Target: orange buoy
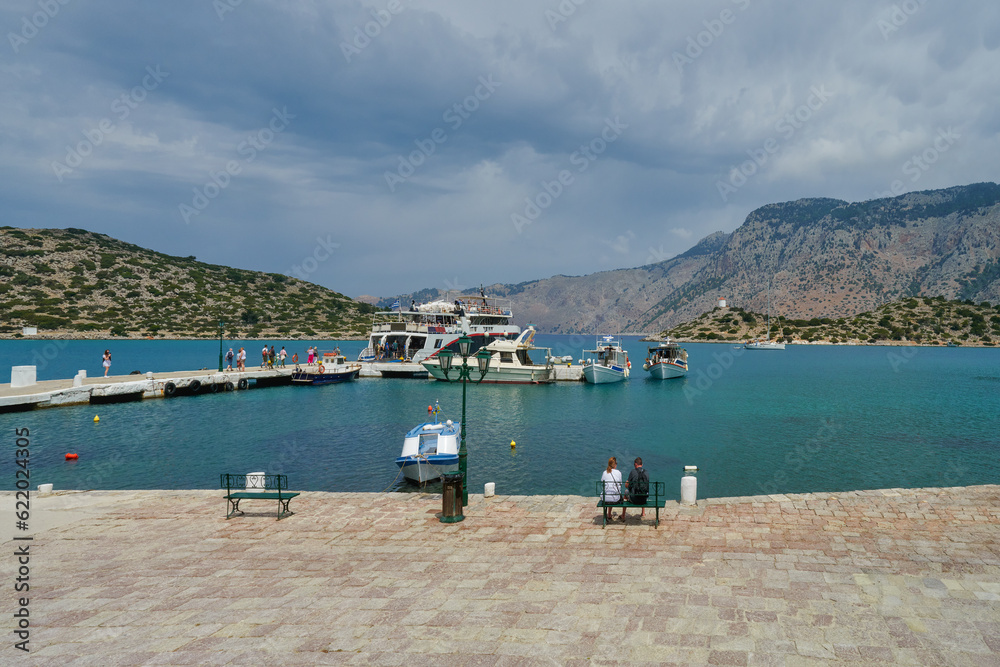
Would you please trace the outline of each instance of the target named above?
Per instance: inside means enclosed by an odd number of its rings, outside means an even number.
[[[78,454],[74,453],[68,453],[64,456],[66,460],[77,460],[78,458]]]
[[[429,414],[433,412],[433,407],[429,405],[427,409]]]

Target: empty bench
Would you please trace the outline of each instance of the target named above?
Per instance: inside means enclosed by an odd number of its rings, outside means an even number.
[[[663,482],[650,482],[650,487],[645,503],[637,503],[625,498],[629,498],[627,489],[623,488],[619,491],[613,488],[610,481],[606,489],[604,481],[597,481],[597,493],[599,497],[597,507],[602,509],[602,529],[607,523],[607,514],[603,508],[618,508],[655,509],[655,527],[658,528],[659,520],[659,509],[665,507],[665,488]],[[613,496],[619,496],[621,500],[614,502],[606,501],[606,495]]]
[[[278,520],[294,513],[289,510],[289,504],[292,498],[296,497],[300,493],[287,491],[288,487],[287,476],[280,474],[222,474],[220,478],[221,488],[226,489],[227,511],[227,519],[238,513],[243,514],[239,507],[241,501],[248,500],[276,500],[278,504]]]

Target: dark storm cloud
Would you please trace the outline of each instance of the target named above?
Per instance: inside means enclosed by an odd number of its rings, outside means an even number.
[[[735,229],[753,207],[809,195],[865,199],[884,193],[995,179],[1000,10],[986,1],[953,6],[931,0],[895,2],[763,3],[758,0],[609,4],[589,1],[480,3],[386,0],[367,2],[214,2],[124,3],[33,0],[6,3],[0,11],[5,40],[0,67],[0,188],[6,225],[86,227],[173,254],[268,271],[290,271],[321,242],[340,245],[308,278],[344,292],[387,294],[449,283],[509,282],[643,264],[683,251],[711,231]],[[913,156],[935,157],[915,168]]]

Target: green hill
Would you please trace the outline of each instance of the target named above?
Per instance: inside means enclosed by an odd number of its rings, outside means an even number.
[[[807,343],[815,342],[861,344],[912,344],[933,345],[954,344],[994,346],[1000,339],[1000,305],[994,307],[988,302],[976,304],[971,301],[950,301],[940,297],[916,297],[886,304],[873,311],[864,312],[848,318],[789,319],[782,317],[772,317],[770,337],[780,342]],[[736,308],[715,308],[692,320],[662,332],[659,336],[681,341],[739,341],[766,337],[765,315]]]
[[[280,274],[257,272],[197,262],[194,257],[175,257],[116,240],[108,236],[79,229],[17,229],[4,226],[0,230],[0,338],[20,337],[22,326],[37,326],[39,335],[94,337],[218,337],[220,320],[224,321],[227,337],[310,338],[345,338],[366,336],[374,308],[320,286]]]

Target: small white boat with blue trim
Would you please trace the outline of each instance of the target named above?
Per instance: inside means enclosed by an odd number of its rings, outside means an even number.
[[[598,340],[594,350],[584,350],[585,355],[590,354],[591,358],[582,360],[584,380],[595,384],[621,382],[628,378],[631,365],[626,351],[622,348],[621,343],[612,336],[608,335]]]
[[[410,430],[405,436],[401,455],[396,458],[396,465],[401,468],[402,473],[405,478],[419,484],[437,480],[445,473],[459,470],[459,426],[448,420],[442,423],[436,419],[440,408],[436,408],[432,413],[436,421],[421,424]]]
[[[654,379],[670,379],[682,377],[688,373],[688,355],[686,350],[668,340],[656,346],[648,347],[647,357],[643,365],[643,369],[649,372]]]

